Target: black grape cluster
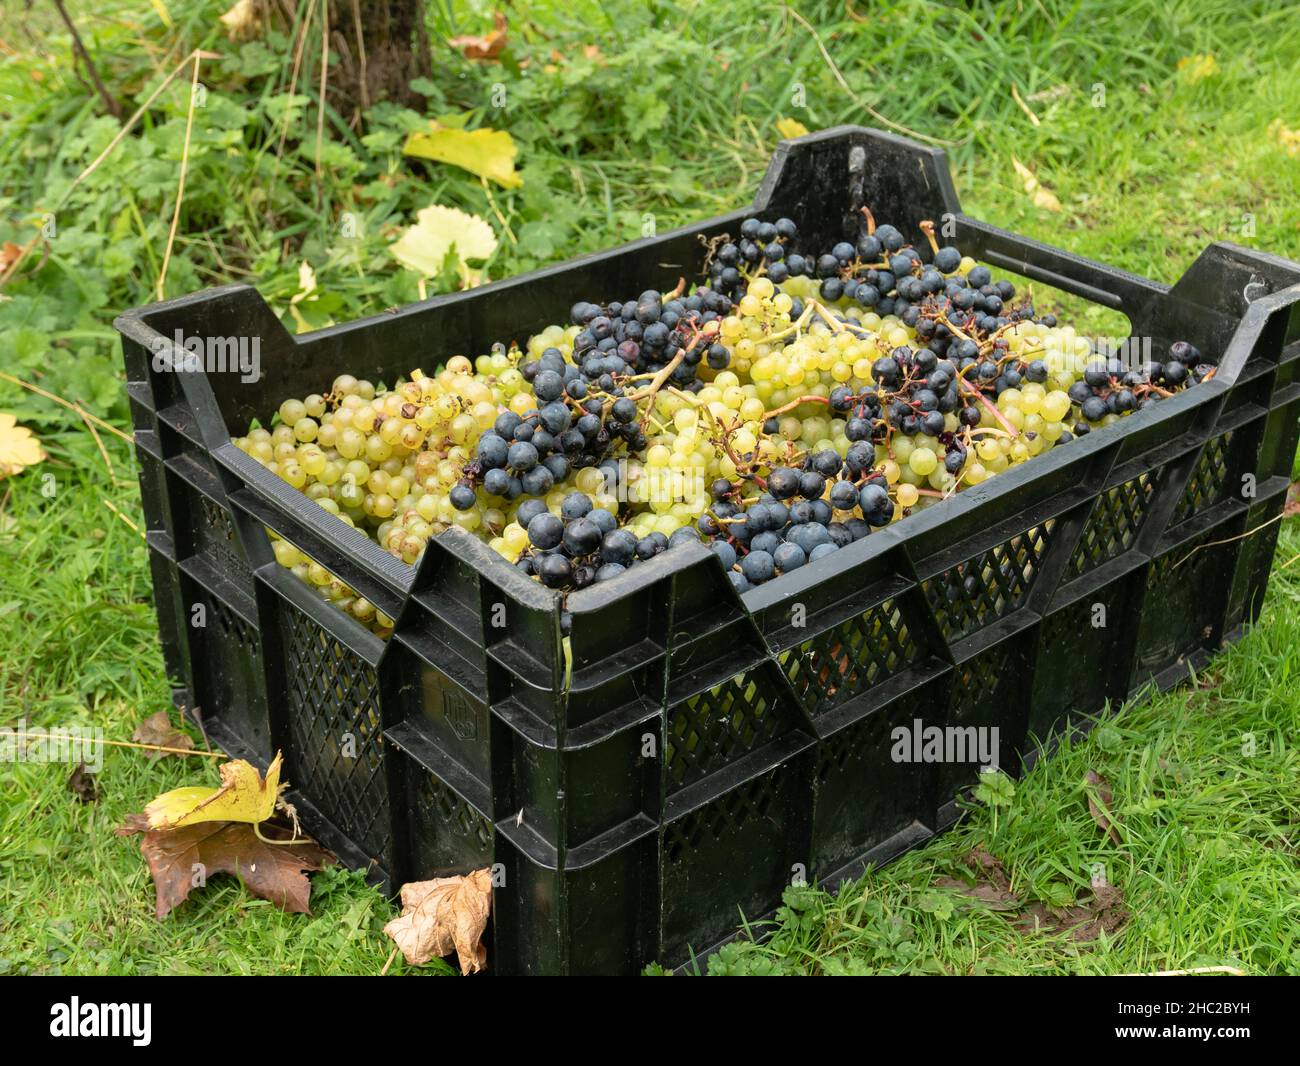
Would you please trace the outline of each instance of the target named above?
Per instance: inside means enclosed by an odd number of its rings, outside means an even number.
[[[506,500],[543,496],[574,470],[597,465],[621,442],[631,454],[643,451],[648,445],[635,398],[627,394],[627,378],[659,372],[680,356],[667,379],[685,389],[699,390],[696,368],[704,357],[716,369],[724,369],[730,359],[726,347],[711,340],[704,327],[731,311],[732,301],[718,292],[703,288],[688,296],[667,298],[657,290],[646,290],[637,299],[601,305],[583,301],[573,306],[570,319],[582,328],[574,338],[571,363],[558,348],[547,348],[538,359],[523,363],[519,369],[538,401],[538,409],[523,416],[505,410],[479,439],[473,461],[465,466],[463,481],[451,490],[451,503],[460,511],[475,507],[477,485]]]
[[[1121,415],[1149,407],[1159,398],[1190,384],[1197,384],[1213,375],[1216,367],[1204,361],[1199,350],[1187,341],[1176,341],[1170,347],[1168,358],[1164,362],[1148,361],[1136,368],[1129,368],[1116,358],[1100,358],[1093,360],[1085,370],[1083,378],[1071,385],[1067,393],[1086,421],[1076,426],[1076,435],[1089,433],[1089,423],[1099,422],[1109,414]]]
[[[716,370],[724,369],[730,360],[727,348],[703,335],[703,328],[731,312],[733,302],[721,292],[702,287],[690,295],[666,295],[656,290],[647,290],[634,300],[612,302],[604,306],[588,302],[575,303],[570,313],[572,322],[582,327],[573,342],[573,359],[585,382],[610,395],[619,395],[617,376],[652,374],[664,368],[680,354],[682,358],[668,378],[679,387],[698,389],[696,369],[703,358]]]
[[[521,496],[542,497],[572,471],[598,465],[619,440],[635,451],[647,446],[636,405],[610,377],[608,393],[615,398],[610,404],[594,392],[582,369],[566,360],[559,348],[547,348],[538,359],[524,363],[520,368],[538,403],[537,409],[522,416],[507,409],[478,440],[474,460],[465,467],[466,480],[452,492],[452,504],[463,511],[475,506],[474,484],[481,484],[488,493],[512,501]]]
[[[761,266],[773,284],[781,284],[793,276],[811,273],[808,262],[799,254],[788,254],[788,245],[796,239],[798,232],[795,222],[788,218],[781,218],[772,223],[749,217],[741,223],[738,242],[723,242],[709,259],[708,270],[711,285],[716,291],[726,294],[734,300],[745,294],[747,285],[744,271],[751,274]]]
[[[735,488],[722,479],[712,486],[716,504],[698,520],[697,527],[721,562],[739,592],[814,562],[892,522],[896,511],[885,476],[873,469],[875,451],[867,444],[854,444],[843,459],[834,450],[823,450],[807,457],[800,468],[781,466],[773,468],[765,480],[765,490],[757,500],[744,508],[734,500]],[[860,507],[863,516],[836,520],[836,512],[847,512]]]
[[[629,529],[619,527],[617,519],[610,511],[595,507],[590,495],[575,490],[564,497],[559,516],[551,512],[542,500],[526,500],[519,507],[515,520],[527,530],[529,546],[514,564],[524,573],[536,577],[549,588],[580,589],[593,583],[613,579],[634,564],[648,560],[670,547],[687,540],[699,541],[699,534],[689,526],[679,529],[670,537],[656,531],[640,539]]]

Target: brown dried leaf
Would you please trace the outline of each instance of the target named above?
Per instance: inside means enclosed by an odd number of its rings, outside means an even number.
[[[1070,939],[1080,943],[1098,939],[1103,933],[1112,934],[1125,924],[1129,916],[1119,889],[1110,885],[1094,886],[1092,899],[1064,908],[1053,908],[1041,903],[1033,903],[1016,923],[1026,932],[1041,932],[1050,935],[1068,932]]]
[[[497,58],[507,44],[507,19],[503,13],[497,11],[494,15],[494,29],[488,34],[479,36],[467,35],[450,38],[447,43],[462,52],[465,58],[472,60],[491,60]]]
[[[1020,906],[1020,899],[1008,890],[986,882],[978,882],[973,886],[961,880],[943,877],[936,880],[935,887],[953,889],[960,894],[981,902],[991,909],[1002,911],[1017,910]]]
[[[100,797],[100,792],[95,775],[88,772],[85,764],[83,760],[77,764],[67,783],[67,787],[81,804],[96,803]]]
[[[142,813],[127,814],[125,822],[114,833],[118,836],[127,836],[139,833],[145,833],[150,832],[148,816]]]
[[[1300,483],[1294,483],[1289,486],[1283,510],[1284,516],[1291,517],[1300,514]]]
[[[269,844],[258,838],[251,824],[235,822],[205,822],[170,830],[148,830],[146,815],[130,815],[118,832],[120,836],[143,831],[141,850],[147,861],[156,889],[156,916],[160,920],[186,899],[197,881],[201,887],[213,874],[228,873],[238,877],[250,892],[289,913],[309,913],[310,882],[306,874],[333,862],[333,856],[308,838],[291,845]],[[260,828],[265,836],[291,839],[289,832],[264,822]]]
[[[172,725],[167,710],[160,710],[139,724],[131,736],[134,742],[160,747],[193,750],[193,739]],[[146,757],[155,760],[174,753],[178,758],[182,756],[174,752],[158,751],[146,751]]]
[[[0,248],[0,275],[4,274],[15,262],[22,258],[24,251],[23,247],[11,241],[6,240]]]
[[[1113,797],[1108,781],[1090,769],[1085,776],[1084,785],[1087,796],[1088,808],[1094,820],[1107,834],[1114,844],[1118,846],[1123,844],[1113,813]]]
[[[457,954],[463,975],[479,971],[486,966],[486,950],[480,941],[490,912],[492,886],[490,869],[484,868],[466,875],[408,883],[401,888],[402,915],[386,924],[383,931],[395,942],[410,965],[424,965],[433,958]]]
[[[952,889],[963,895],[976,900],[995,910],[1006,911],[1020,909],[1020,899],[1010,890],[1010,882],[1000,860],[980,846],[963,857],[963,863],[970,868],[977,878],[974,885],[958,879],[943,877],[935,882],[936,887]]]

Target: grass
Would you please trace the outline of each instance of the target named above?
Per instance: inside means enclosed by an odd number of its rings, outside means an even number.
[[[880,3],[861,21],[841,3],[799,5],[804,22],[778,4],[530,5],[524,22],[512,16],[511,62],[476,66],[449,55],[425,91],[429,115],[463,111],[516,137],[525,186],[492,195],[452,170],[399,158],[400,134],[423,115],[379,108],[363,137],[338,115],[326,116],[332,166],[314,174],[314,69],[292,87],[268,43],[234,46],[216,32],[217,4],[191,4],[169,29],[144,0],[73,5],[107,83],[134,107],[192,46],[222,53],[204,66],[211,102],[199,120],[167,294],[249,277],[283,310],[308,260],[324,294],[310,314],[342,320],[416,298],[415,282],[383,250],[393,230],[429,201],[454,204],[492,220],[503,240],[487,270],[496,278],[636,236],[647,213],[660,229],[745,203],[757,186],[784,116],[816,128],[867,118],[864,107],[947,145],[964,205],[972,214],[1140,273],[1172,282],[1209,241],[1230,240],[1300,259],[1300,168],[1271,127],[1300,128],[1300,27],[1266,2]],[[1299,972],[1295,798],[1300,575],[1300,533],[1287,521],[1262,622],[1192,686],[1128,708],[1018,781],[1009,807],[976,810],[959,829],[838,893],[794,889],[768,941],[729,948],[710,965],[717,971],[1132,972],[1228,964],[1256,973]],[[6,764],[0,810],[0,972],[378,973],[389,953],[380,928],[394,910],[353,874],[316,875],[312,916],[287,916],[219,879],[160,924],[152,916],[152,886],[135,844],[111,831],[157,792],[210,775],[207,765],[110,748],[99,776],[103,799],[83,807],[65,790],[68,766]],[[8,369],[128,426],[111,317],[152,298],[175,198],[187,97],[170,91],[90,179],[66,191],[115,130],[87,96],[58,23],[35,15],[0,42],[0,240],[28,241],[34,223],[60,203],[49,258],[0,290],[0,339]],[[37,430],[51,458],[0,487],[0,723],[97,726],[118,740],[168,701],[142,539],[105,504],[139,521],[130,448],[103,433],[111,470],[78,417],[0,382],[0,406]],[[1086,899],[1097,862],[1132,916],[1115,935],[1083,944],[1019,928],[1015,918],[1035,903]],[[934,883],[965,875],[962,857],[979,847],[998,858],[1016,906],[1003,912],[969,904]],[[1089,814],[1080,781],[1090,768],[1111,782],[1122,843],[1109,844]],[[436,38],[488,28],[487,6],[456,4],[430,11]],[[1012,170],[1014,155],[1061,199],[1060,213],[1036,209]],[[336,240],[341,211],[361,219],[363,240]],[[1180,59],[1214,53],[1216,70],[1198,81]],[[292,114],[284,155],[277,160],[278,115]],[[495,84],[505,85],[506,107],[489,104]],[[1012,85],[1041,123],[1035,126],[1012,96]],[[1242,755],[1243,733],[1255,734],[1255,755]]]

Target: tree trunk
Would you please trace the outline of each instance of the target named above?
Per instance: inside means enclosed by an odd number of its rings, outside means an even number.
[[[356,122],[364,111],[377,102],[385,100],[419,108],[424,98],[410,90],[409,83],[413,78],[430,76],[432,70],[430,47],[424,20],[423,0],[329,0],[330,49],[335,60],[329,71],[328,95],[331,103],[348,122]]]

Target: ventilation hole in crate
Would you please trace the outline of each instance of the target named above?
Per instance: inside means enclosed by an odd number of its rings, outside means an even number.
[[[1120,556],[1133,546],[1142,527],[1155,489],[1155,476],[1145,474],[1103,492],[1099,497],[1089,517],[1069,565],[1066,580],[1071,580]]]
[[[426,811],[431,813],[437,826],[441,829],[450,831],[457,840],[475,842],[483,855],[490,855],[494,830],[491,822],[432,774],[425,774],[420,790],[420,800]]]
[[[223,602],[214,597],[209,600],[211,610],[216,622],[216,627],[223,640],[233,644],[255,656],[258,652],[258,645],[251,626]]]
[[[233,564],[239,570],[243,570],[245,565],[237,545],[232,521],[225,508],[201,493],[197,493],[202,517],[202,522],[198,530],[198,539],[201,547],[206,549],[220,560]]]
[[[1223,499],[1227,485],[1230,445],[1233,435],[1231,431],[1208,442],[1196,464],[1186,489],[1176,508],[1170,525],[1176,525],[1209,508]]]
[[[1222,534],[1216,528],[1204,532],[1152,561],[1148,569],[1146,586],[1148,590],[1165,583],[1176,571],[1180,579],[1186,579],[1196,573],[1196,568],[1214,560],[1216,552],[1204,550],[1212,539],[1222,539]]]
[[[709,840],[718,841],[767,816],[775,795],[778,775],[777,771],[766,774],[719,797],[703,807],[666,827],[664,845],[665,858],[671,863],[697,849],[700,844]]]
[[[894,600],[891,599],[783,653],[780,662],[798,697],[812,713],[819,713],[840,704],[903,670],[917,659],[919,651]]]
[[[841,731],[819,744],[815,774],[818,783],[826,783],[832,776],[845,772],[851,764],[861,762],[869,756],[878,757],[879,753],[871,750],[867,743],[867,733],[874,725],[873,716]]]
[[[668,776],[676,788],[700,780],[716,769],[761,747],[780,735],[783,722],[761,676],[756,672],[741,673],[673,708],[668,723]]]
[[[672,784],[678,787],[700,780],[713,770],[757,749],[780,734],[782,723],[770,695],[764,694],[761,676],[756,672],[752,674],[740,674],[674,708],[670,713],[667,742],[668,771]]]
[[[954,678],[956,689],[953,704],[953,715],[956,720],[976,712],[995,696],[999,684],[1007,669],[1009,653],[995,650],[971,660],[957,668]]]
[[[293,770],[299,779],[292,782],[352,841],[376,857],[386,850],[388,801],[383,772],[377,678],[373,669],[307,616],[287,605],[283,611],[286,631],[290,729],[297,758]]]
[[[1051,520],[1038,527],[1034,527],[976,557],[947,570],[923,583],[924,592],[947,641],[957,641],[1020,607],[1032,585],[1051,541],[1055,520]]]

